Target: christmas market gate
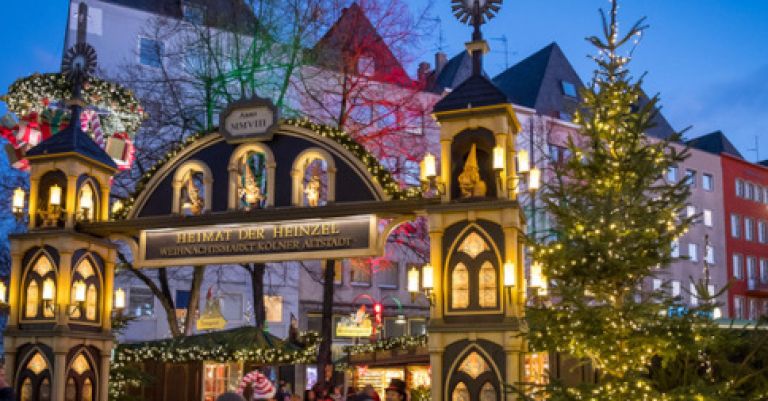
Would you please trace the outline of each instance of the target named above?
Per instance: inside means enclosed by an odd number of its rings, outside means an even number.
[[[440,167],[428,166],[422,190],[402,190],[376,159],[344,133],[306,121],[292,120],[255,125],[266,128],[253,131],[198,134],[152,169],[136,184],[137,192],[113,209],[112,221],[108,219],[109,178],[115,171],[86,152],[49,150],[30,160],[32,182],[29,209],[30,232],[12,237],[11,311],[6,337],[6,362],[11,382],[26,401],[46,398],[40,392],[51,391],[54,400],[63,400],[70,382],[75,381],[75,399],[106,400],[112,335],[110,325],[116,240],[130,245],[136,268],[328,259],[381,255],[389,232],[403,222],[422,216],[429,224],[430,264],[424,267],[422,287],[431,304],[428,351],[430,355],[433,399],[500,400],[515,398],[504,391],[504,384],[523,382],[525,343],[520,333],[524,298],[523,252],[517,237],[523,228],[513,185],[514,138],[520,127],[508,102],[481,107],[436,110],[435,116],[441,124]],[[77,219],[78,196],[85,184],[96,186],[101,197],[100,212],[88,221]],[[55,186],[64,187],[64,227],[44,225],[46,200]],[[221,120],[227,124],[238,118],[270,118],[262,100],[233,106]],[[84,280],[93,296],[84,304],[70,301]]]

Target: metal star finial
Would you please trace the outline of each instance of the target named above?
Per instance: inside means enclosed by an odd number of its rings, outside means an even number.
[[[496,15],[500,9],[503,0],[452,0],[452,11],[455,17],[462,23],[474,26],[476,31],[479,31],[479,26],[485,23]]]

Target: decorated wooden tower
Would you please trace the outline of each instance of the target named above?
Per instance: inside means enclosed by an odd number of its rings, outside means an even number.
[[[18,400],[91,400],[106,401],[108,396],[108,378],[110,355],[113,345],[111,325],[112,293],[115,253],[114,246],[108,241],[77,232],[75,228],[79,222],[108,220],[110,178],[117,170],[115,163],[81,128],[79,116],[83,105],[80,94],[83,83],[95,66],[95,53],[89,45],[81,41],[66,53],[62,70],[72,83],[71,122],[68,127],[27,152],[30,168],[30,186],[27,212],[29,233],[10,236],[12,260],[8,302],[10,310],[4,341],[6,374]],[[19,219],[24,217],[23,206],[18,212]]]
[[[433,303],[428,328],[433,400],[474,401],[496,401],[517,399],[505,391],[506,384],[518,384],[524,381],[524,362],[527,346],[524,336],[523,308],[525,283],[520,238],[523,223],[516,195],[515,141],[520,125],[506,95],[482,73],[482,55],[489,50],[479,28],[499,10],[501,0],[453,0],[453,12],[459,20],[474,26],[472,40],[465,45],[473,60],[473,74],[434,107],[434,115],[440,126],[440,146],[439,170],[434,156],[427,154],[421,166],[425,193],[441,198],[441,203],[427,207],[431,247],[430,262],[421,271],[421,287]]]

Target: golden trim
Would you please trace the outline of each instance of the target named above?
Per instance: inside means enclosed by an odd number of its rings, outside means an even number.
[[[105,164],[95,160],[87,157],[77,152],[62,152],[64,153],[47,154],[41,155],[31,156],[25,157],[29,160],[38,160],[55,159],[66,158],[70,156],[74,156],[80,158],[101,168],[113,174],[120,170],[118,168],[114,168]]]
[[[369,235],[368,248],[293,252],[237,255],[233,256],[210,256],[191,258],[179,258],[147,261],[146,256],[146,235],[148,230],[142,230],[140,234],[138,258],[135,263],[137,267],[163,267],[208,264],[232,264],[254,262],[280,262],[287,261],[368,257],[382,254],[379,244],[377,221],[376,215],[357,215],[334,218],[335,221],[348,220],[364,217],[368,217]],[[304,219],[300,220],[283,220],[264,222],[259,224],[273,224],[291,222],[297,222],[304,223],[324,220],[318,219]],[[225,224],[219,225],[188,227],[183,228],[188,230],[199,228],[222,227],[232,227],[239,226],[239,224]],[[176,229],[170,228],[151,231],[170,231]]]
[[[469,115],[494,111],[506,111],[512,122],[515,129],[514,133],[518,133],[522,131],[522,128],[514,108],[511,103],[500,103],[502,104],[474,107],[464,109],[441,111],[432,113],[433,118],[439,122],[442,117],[455,118],[459,119],[464,115]]]
[[[313,131],[291,125],[281,124],[275,132],[275,135],[283,135],[302,138],[312,143],[325,146],[334,151],[329,153],[338,157],[358,175],[378,201],[389,200],[388,196],[378,181],[367,171],[367,167],[356,157],[335,141],[320,136],[310,135]],[[143,209],[151,194],[155,192],[157,187],[178,165],[191,157],[193,153],[226,140],[218,133],[211,133],[197,140],[166,162],[152,177],[136,199],[126,219],[132,219],[137,217],[139,211]],[[261,143],[268,147],[269,141]]]
[[[503,268],[502,259],[497,245],[493,240],[489,233],[476,223],[469,223],[469,224],[454,237],[452,243],[447,252],[443,257],[443,281],[446,285],[443,286],[443,312],[445,316],[480,315],[492,315],[504,313],[503,291],[500,284],[502,276],[499,269]],[[497,303],[498,307],[493,309],[488,308],[481,311],[473,310],[449,310],[448,293],[449,289],[447,284],[448,280],[449,264],[451,257],[456,251],[459,240],[473,227],[477,229],[481,234],[486,242],[489,243],[498,260],[497,275]],[[470,295],[472,292],[472,288],[470,288]]]

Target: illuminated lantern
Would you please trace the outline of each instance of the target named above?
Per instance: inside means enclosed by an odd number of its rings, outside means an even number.
[[[82,189],[80,200],[80,208],[83,209],[84,215],[87,216],[89,211],[93,209],[94,202],[93,199],[93,192],[90,185],[85,185]]]
[[[419,274],[418,270],[413,266],[408,272],[407,282],[407,286],[408,292],[413,293],[417,293],[419,290]]]
[[[115,296],[114,307],[117,309],[121,309],[125,308],[126,296],[125,292],[122,288],[118,288],[115,292]]]
[[[62,188],[56,184],[54,184],[54,185],[50,187],[49,200],[49,204],[52,206],[60,206],[61,204]]]
[[[501,146],[496,146],[493,150],[493,169],[499,171],[503,170],[505,165],[504,148]]]
[[[525,150],[520,150],[517,154],[517,164],[519,173],[527,173],[530,169],[530,161],[528,152]]]
[[[0,281],[0,303],[4,304],[7,303],[7,298],[6,294],[7,288],[4,282]]]
[[[530,170],[528,187],[530,191],[535,191],[539,189],[540,187],[541,172],[538,168],[534,167],[534,168]]]
[[[433,289],[434,285],[434,278],[433,274],[434,272],[433,268],[430,264],[426,264],[422,270],[422,287],[427,290]]]
[[[506,262],[504,265],[504,287],[513,287],[515,284],[515,267],[514,263],[510,262]]]
[[[79,303],[81,302],[85,302],[86,298],[86,285],[82,280],[78,280],[73,284],[74,296],[74,301]]]
[[[428,152],[424,155],[423,164],[423,176],[427,178],[431,178],[436,176],[436,160],[435,156]]]
[[[43,282],[42,299],[45,301],[52,301],[54,298],[54,293],[55,287],[54,282],[50,277]]]
[[[21,187],[14,189],[12,204],[13,213],[20,213],[23,211],[25,200],[25,192]]]

